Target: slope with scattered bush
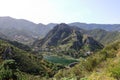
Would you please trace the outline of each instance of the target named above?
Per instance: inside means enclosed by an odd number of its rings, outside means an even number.
[[[119,67],[120,63],[120,42],[115,42],[107,46],[102,50],[98,52],[97,52],[94,54],[85,59],[81,59],[80,63],[74,67],[70,69],[66,70],[64,69],[59,71],[55,76],[55,78],[60,79],[61,77],[61,80],[64,78],[69,79],[76,78],[73,80],[95,80],[93,79],[98,80],[119,80],[120,78],[120,65]]]

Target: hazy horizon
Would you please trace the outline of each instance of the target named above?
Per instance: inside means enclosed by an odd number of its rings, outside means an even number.
[[[119,10],[120,5],[120,1],[118,0],[99,0],[101,1],[95,0],[60,0],[0,0],[0,11],[1,9],[0,17],[8,16],[19,19],[25,19],[31,21],[35,23],[41,23],[45,24],[52,23],[70,23],[75,22],[88,23],[105,24],[120,24],[120,8]]]

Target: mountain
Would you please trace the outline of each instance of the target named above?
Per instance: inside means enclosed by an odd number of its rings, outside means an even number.
[[[58,24],[56,23],[50,23],[46,25],[51,29],[52,29]]]
[[[120,24],[90,24],[77,22],[72,23],[68,24],[71,26],[76,26],[83,29],[87,30],[98,29],[102,29],[108,31],[120,31]]]
[[[120,32],[116,31],[108,31],[101,29],[94,29],[92,30],[87,30],[85,33],[91,36],[95,39],[101,43],[105,45],[109,43],[113,42],[117,40],[120,40]]]
[[[40,23],[38,24],[37,25],[37,26],[35,30],[35,32],[38,34],[36,35],[42,38],[52,29],[54,29],[52,28],[58,24],[50,23],[46,25]]]
[[[0,17],[0,32],[10,39],[11,40],[17,41],[25,44],[31,45],[34,41],[35,40],[40,38],[40,39],[42,38],[51,30],[58,24],[54,23],[50,23],[46,25],[45,25],[41,23],[37,24],[27,20],[21,19],[17,19],[9,17]],[[120,29],[120,24],[89,24],[83,23],[76,22],[68,24],[70,26],[75,26],[82,29],[89,30],[98,29],[102,29],[108,31],[118,31],[119,33]]]
[[[54,27],[54,24],[50,23],[52,24],[47,25],[42,24],[40,23],[41,24],[36,24],[32,22],[22,19],[17,19],[9,17],[0,17],[0,32],[2,33],[8,37],[9,37],[14,40],[20,42],[27,44],[33,43],[32,42],[36,39],[34,38],[44,37],[47,33],[52,27],[53,24]]]
[[[2,33],[0,31],[0,38],[4,39],[8,39],[8,37]]]
[[[60,68],[64,68],[64,67],[60,65],[56,65],[44,60],[42,56],[42,55],[37,54],[35,55],[30,53],[32,52],[28,52],[20,49],[14,46],[8,42],[6,41],[0,40],[0,73],[1,71],[0,75],[0,79],[3,80],[16,80],[20,79],[19,80],[23,79],[28,80],[30,79],[28,76],[30,75],[33,76],[31,79],[35,78],[33,77],[35,76],[39,77],[39,78],[44,76],[45,78],[45,76],[48,77],[52,77]]]
[[[98,49],[102,49],[103,47],[103,45],[98,42],[91,37],[82,33],[84,33],[84,30],[77,27],[67,25],[67,24],[62,23],[58,25],[57,25],[49,32],[48,33],[43,39],[35,41],[33,44],[34,47],[40,50],[54,49],[58,51],[67,51],[71,50],[80,51],[80,50],[85,51],[94,51]]]
[[[26,51],[32,51],[32,49],[27,45],[20,43],[16,41],[14,41],[10,38],[9,38],[2,33],[0,33],[0,40],[6,41],[7,42],[12,45],[13,45],[18,48]]]
[[[68,25],[64,24],[57,25],[56,27],[55,26],[53,30],[50,31],[42,41],[43,44],[41,44],[41,47],[43,47],[44,48],[47,47],[47,44],[48,46],[56,46],[60,44],[63,44],[69,42],[70,38],[73,38],[74,37],[74,33],[76,33],[72,28],[72,27],[69,27]],[[77,34],[80,34],[80,33],[77,33]],[[70,36],[72,35],[73,37]],[[47,41],[48,43],[46,43]],[[73,32],[74,31],[74,33]],[[72,34],[73,34],[73,35]],[[82,37],[82,36],[81,36]],[[71,40],[72,40],[72,39]],[[49,40],[49,41],[48,40]],[[68,41],[67,41],[68,40]]]

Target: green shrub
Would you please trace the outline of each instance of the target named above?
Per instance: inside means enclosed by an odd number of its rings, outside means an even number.
[[[119,64],[116,65],[111,67],[109,70],[110,73],[111,71],[111,76],[115,77],[116,79],[120,80],[120,61]]]
[[[15,61],[13,60],[6,60],[1,64],[0,69],[0,80],[3,80],[6,79],[4,80],[8,79],[6,80],[13,79],[17,79],[17,76],[14,74],[16,71]]]

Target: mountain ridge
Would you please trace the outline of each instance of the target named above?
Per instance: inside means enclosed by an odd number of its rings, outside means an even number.
[[[11,37],[13,40],[24,43],[29,42],[26,44],[28,44],[32,42],[33,42],[34,38],[37,38],[42,37],[50,30],[52,25],[55,25],[53,24],[45,25],[41,23],[37,24],[27,20],[23,19],[17,19],[10,17],[0,17],[0,32],[1,32],[9,37]]]
[[[103,48],[103,45],[91,37],[83,33],[85,31],[81,31],[84,30],[76,27],[77,26],[71,26],[71,27],[68,25],[64,23],[62,23],[57,25],[49,32],[48,33],[43,39],[42,39],[34,42],[33,46],[39,50],[37,51],[42,50],[54,50],[59,52],[63,51],[68,51],[68,52],[69,55],[69,51],[76,51],[84,53],[88,51],[93,51],[98,50]],[[74,52],[70,53],[73,54],[74,54]],[[66,53],[67,53],[67,52],[64,52]]]
[[[45,25],[41,23],[37,24],[27,20],[23,19],[17,19],[10,17],[0,17],[0,32],[7,36],[10,40],[19,41],[17,42],[23,43],[29,45],[31,45],[36,39],[40,39],[42,38],[51,30],[58,24],[54,23],[50,23],[46,25]],[[89,30],[91,31],[95,29],[102,29],[110,32],[117,31],[119,32],[120,30],[120,24],[91,24],[76,22],[72,23],[66,24],[70,26],[75,26],[77,29],[77,27],[85,30],[89,32]]]

